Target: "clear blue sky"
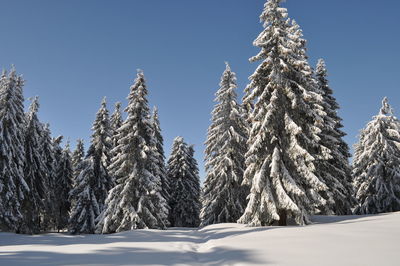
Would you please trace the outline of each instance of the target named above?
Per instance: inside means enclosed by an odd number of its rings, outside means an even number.
[[[91,125],[103,97],[107,96],[111,113],[115,101],[122,101],[126,107],[126,98],[138,68],[143,69],[148,82],[150,105],[158,105],[165,143],[166,154],[169,155],[172,139],[180,134],[188,143],[194,143],[203,178],[203,147],[213,105],[214,95],[224,68],[224,61],[229,61],[233,70],[238,74],[239,96],[258,63],[249,64],[248,59],[259,51],[251,43],[263,28],[258,20],[265,0],[169,0],[120,0],[116,1],[94,0],[34,0],[0,0],[0,68],[6,68],[15,63],[18,72],[23,74],[26,80],[25,97],[40,96],[40,120],[50,123],[54,135],[64,135],[72,141],[74,147],[76,138],[85,138],[88,147]],[[289,16],[299,23],[308,42],[308,52],[312,66],[321,56],[325,59],[329,70],[331,86],[341,107],[340,114],[344,120],[345,130],[348,134],[346,141],[351,145],[356,142],[359,130],[378,112],[382,97],[387,95],[396,112],[400,112],[400,86],[397,80],[400,76],[399,22],[400,0],[337,0],[333,1],[317,0],[288,0],[284,5],[289,10]]]

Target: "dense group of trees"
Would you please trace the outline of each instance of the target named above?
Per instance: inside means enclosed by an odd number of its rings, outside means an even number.
[[[67,230],[73,234],[88,233],[111,233],[141,228],[194,227],[216,223],[235,222],[256,226],[293,223],[302,225],[310,223],[310,215],[319,214],[338,215],[380,213],[400,210],[400,123],[385,97],[379,114],[361,131],[359,143],[355,145],[353,165],[349,163],[350,154],[348,146],[345,142],[342,121],[338,114],[339,106],[329,85],[325,62],[321,59],[314,70],[309,64],[306,52],[306,43],[299,25],[289,17],[286,9],[281,6],[282,0],[268,0],[260,17],[264,28],[254,42],[261,51],[249,61],[260,62],[246,87],[242,103],[237,100],[236,75],[227,63],[221,78],[206,142],[205,157],[206,177],[201,190],[198,166],[194,156],[194,147],[186,143],[182,137],[175,137],[170,157],[165,163],[164,145],[157,107],[151,112],[149,107],[147,85],[143,72],[139,71],[129,93],[125,120],[121,111],[121,103],[116,103],[114,112],[110,115],[104,98],[93,122],[90,146],[86,152],[82,138],[77,141],[76,149],[71,153],[68,142],[62,147],[62,136],[52,138],[49,126],[38,119],[39,101],[37,97],[33,98],[29,109],[25,114],[23,91],[24,81],[13,67],[9,73],[4,71],[0,78],[0,230],[29,234],[55,230]]]

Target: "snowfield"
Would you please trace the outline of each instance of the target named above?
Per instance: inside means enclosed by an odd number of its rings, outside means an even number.
[[[0,265],[297,265],[317,266],[332,265],[370,266],[400,265],[400,212],[388,214],[357,216],[315,216],[313,220],[315,224],[303,227],[296,226],[251,228],[238,224],[217,224],[198,229],[173,228],[165,231],[153,230],[138,230],[108,235],[72,235],[56,233],[32,236],[0,233]]]

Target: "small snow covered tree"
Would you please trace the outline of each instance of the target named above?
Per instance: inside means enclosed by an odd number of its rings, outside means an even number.
[[[63,148],[62,150],[61,144],[63,140],[63,136],[60,135],[60,136],[53,138],[52,139],[53,151],[56,168],[57,168],[59,160],[60,162],[62,155]]]
[[[353,164],[353,173],[355,191],[355,195],[359,202],[359,206],[355,209],[355,213],[360,214],[374,214],[378,213],[400,211],[400,122],[393,114],[392,108],[388,103],[388,99],[384,97],[379,114],[373,118],[361,132],[359,141],[355,146],[355,152]]]
[[[71,161],[72,159],[72,164],[74,171],[77,169],[79,164],[84,160],[85,156],[85,152],[83,139],[79,139],[77,140],[76,149],[73,151]],[[75,174],[74,175],[75,177]]]
[[[24,179],[24,173],[23,169],[25,157],[24,150],[24,118],[25,120],[23,105],[23,79],[16,74],[16,71],[13,67],[11,71],[8,75],[4,70],[0,78],[0,231],[6,231],[17,232],[23,228],[19,228],[22,220],[21,207],[21,203],[24,198],[24,193],[30,191]]]
[[[111,233],[142,228],[166,228],[163,220],[163,216],[159,209],[160,204],[159,178],[152,173],[157,160],[154,151],[154,142],[147,98],[147,90],[144,75],[142,71],[138,71],[137,77],[131,89],[128,98],[127,117],[123,124],[118,130],[118,146],[114,149],[119,152],[114,154],[110,168],[115,175],[117,185],[111,189],[107,198],[104,209],[99,217],[96,231],[100,233]]]
[[[113,114],[111,115],[110,120],[111,130],[112,146],[113,148],[117,146],[118,144],[118,129],[122,126],[123,122],[121,111],[121,104],[122,103],[118,102],[116,103],[115,104],[115,109]]]
[[[22,232],[31,234],[40,232],[42,227],[41,220],[45,214],[47,199],[47,192],[49,188],[47,186],[47,180],[48,170],[45,161],[42,145],[43,126],[38,119],[37,114],[39,106],[38,97],[35,97],[32,102],[29,111],[26,115],[26,121],[24,142],[25,152],[24,176],[30,190],[26,194],[22,206],[24,219],[23,220]]]
[[[169,187],[169,181],[167,176],[167,172],[165,162],[165,157],[163,143],[164,141],[161,133],[161,129],[159,120],[158,115],[158,110],[155,106],[154,108],[151,121],[153,132],[154,146],[156,161],[156,166],[153,170],[153,174],[158,177],[160,181],[161,201],[161,208],[160,212],[163,212],[164,218],[166,225],[169,223],[168,220],[169,206],[168,202],[170,197],[169,192],[170,188]]]
[[[352,190],[351,181],[351,169],[348,161],[350,156],[348,145],[344,142],[343,138],[346,134],[342,130],[343,126],[341,123],[342,119],[338,115],[337,111],[339,106],[336,100],[333,96],[333,92],[328,83],[327,76],[327,72],[324,60],[320,59],[318,62],[315,73],[318,89],[322,94],[324,99],[323,104],[324,110],[327,114],[324,120],[325,125],[320,133],[321,139],[321,144],[325,147],[329,149],[329,151],[322,153],[318,160],[317,166],[319,175],[328,187],[328,191],[323,196],[327,201],[326,206],[319,211],[323,214],[329,214],[344,215],[352,213],[351,208],[355,205],[355,201]]]
[[[47,189],[46,194],[45,213],[43,218],[42,227],[42,231],[51,230],[56,229],[56,223],[55,219],[56,215],[56,204],[57,200],[55,189],[55,179],[57,167],[57,162],[55,156],[55,149],[51,134],[50,128],[49,124],[42,124],[43,129],[41,137],[41,149],[43,162],[46,168],[46,176],[45,180]]]
[[[79,173],[75,180],[75,185],[73,189],[70,193],[70,199],[73,204],[71,212],[71,216],[69,222],[69,231],[74,234],[91,234],[95,232],[96,219],[100,213],[99,205],[95,193],[96,178],[94,166],[94,161],[93,157],[88,157],[77,166]]]
[[[93,157],[95,180],[96,184],[93,188],[101,211],[102,210],[109,190],[114,186],[112,178],[108,173],[107,168],[110,164],[110,156],[112,147],[111,138],[111,130],[109,118],[108,113],[106,106],[106,98],[104,98],[102,102],[99,110],[96,115],[96,118],[93,124],[92,130],[93,132],[91,140],[91,144],[89,148],[87,153],[87,157]]]
[[[55,213],[56,229],[59,231],[67,228],[69,216],[71,205],[69,198],[69,194],[72,188],[72,182],[73,172],[70,152],[69,148],[69,144],[67,143],[66,147],[61,151],[60,158],[57,163],[56,173],[55,178],[55,187],[54,185],[56,199],[55,206]],[[60,138],[56,139],[60,141]]]
[[[176,137],[173,143],[172,152],[168,162],[167,172],[170,184],[170,209],[169,218],[171,226],[178,227],[197,227],[200,222],[199,214],[200,210],[200,188],[197,164],[193,156],[194,149],[185,143],[182,137]]]
[[[200,222],[201,200],[200,202],[201,192],[199,170],[197,161],[194,156],[195,152],[194,145],[189,145],[188,148],[188,162],[191,180],[190,179],[193,202],[194,203],[193,214],[196,220],[195,219],[193,223],[198,225],[199,226]]]
[[[241,106],[237,102],[236,87],[236,76],[227,63],[226,68],[222,76],[219,89],[216,94],[216,105],[212,113],[212,123],[208,131],[205,154],[206,154],[206,170],[207,174],[203,189],[201,217],[202,225],[207,225],[217,223],[232,222],[236,222],[243,213],[246,206],[246,198],[249,192],[247,186],[242,185],[245,165],[244,162],[244,155],[247,149],[247,127]]]
[[[313,72],[307,61],[305,54],[305,40],[300,38],[300,31],[295,24],[290,23],[286,9],[280,6],[281,0],[268,0],[260,17],[264,25],[264,29],[253,43],[262,50],[249,61],[262,61],[250,79],[250,84],[245,88],[244,104],[247,108],[251,107],[249,118],[251,125],[248,142],[249,148],[245,156],[246,169],[244,175],[244,183],[251,186],[247,207],[244,213],[238,222],[247,224],[251,226],[262,226],[274,224],[286,225],[289,219],[298,224],[309,224],[309,213],[318,207],[327,204],[321,196],[328,188],[316,174],[315,161],[320,149],[318,143],[321,130],[318,126],[322,124],[322,106],[318,105],[322,97],[318,94],[313,81]]]
[[[111,116],[110,118],[111,130],[111,138],[112,148],[110,152],[110,158],[112,158],[118,154],[119,150],[117,149],[119,136],[119,132],[118,129],[122,126],[123,122],[121,111],[121,104],[122,103],[119,102],[115,103],[115,108],[114,112]],[[114,169],[108,167],[108,172],[112,179],[113,184],[115,185],[115,176]]]

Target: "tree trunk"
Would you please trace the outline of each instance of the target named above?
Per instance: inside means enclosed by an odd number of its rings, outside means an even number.
[[[280,219],[278,225],[281,226],[287,226],[287,214],[285,210],[280,210],[279,213]]]

